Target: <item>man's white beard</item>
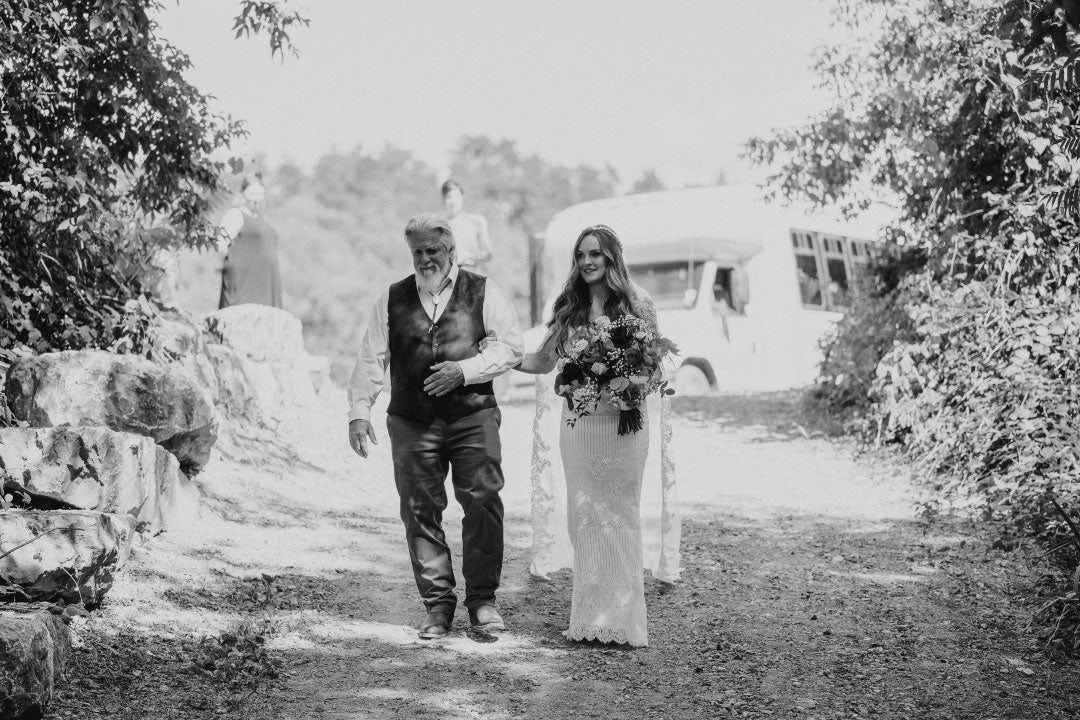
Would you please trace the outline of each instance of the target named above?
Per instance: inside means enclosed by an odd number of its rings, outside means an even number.
[[[417,271],[416,276],[417,285],[420,290],[432,294],[436,294],[446,277],[448,273],[435,273],[428,275]]]

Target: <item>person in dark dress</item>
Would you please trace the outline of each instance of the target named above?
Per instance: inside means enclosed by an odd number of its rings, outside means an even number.
[[[281,308],[281,285],[278,261],[278,235],[259,213],[266,192],[260,180],[256,177],[245,180],[241,188],[242,202],[225,213],[220,224],[229,242],[222,272],[222,280],[219,309],[248,302]]]

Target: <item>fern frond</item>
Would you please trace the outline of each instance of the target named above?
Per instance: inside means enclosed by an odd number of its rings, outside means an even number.
[[[1041,90],[1047,92],[1076,90],[1080,85],[1080,58],[1070,58],[1067,62],[1056,68],[1040,74],[1036,79],[1035,84]]]
[[[1040,205],[1051,211],[1075,211],[1080,209],[1080,186],[1076,186],[1063,191],[1050,193],[1043,197],[1040,201]]]

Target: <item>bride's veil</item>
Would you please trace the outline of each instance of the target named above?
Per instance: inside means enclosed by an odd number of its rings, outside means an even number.
[[[534,419],[531,469],[533,541],[530,573],[547,579],[550,573],[573,566],[573,551],[568,534],[566,486],[559,446],[562,398],[554,394],[554,373],[538,376],[536,380],[536,410]],[[640,508],[644,565],[656,579],[670,583],[677,581],[680,573],[680,547],[681,525],[677,499],[670,418],[670,400],[653,394],[647,401],[650,446],[644,473]]]

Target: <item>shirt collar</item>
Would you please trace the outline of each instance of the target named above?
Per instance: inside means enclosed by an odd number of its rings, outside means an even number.
[[[449,282],[443,286],[444,290],[447,288],[453,288],[456,284],[459,275],[460,269],[456,262],[452,262],[448,274],[444,280],[444,284],[447,280]],[[417,285],[418,292],[420,288],[419,282]]]

